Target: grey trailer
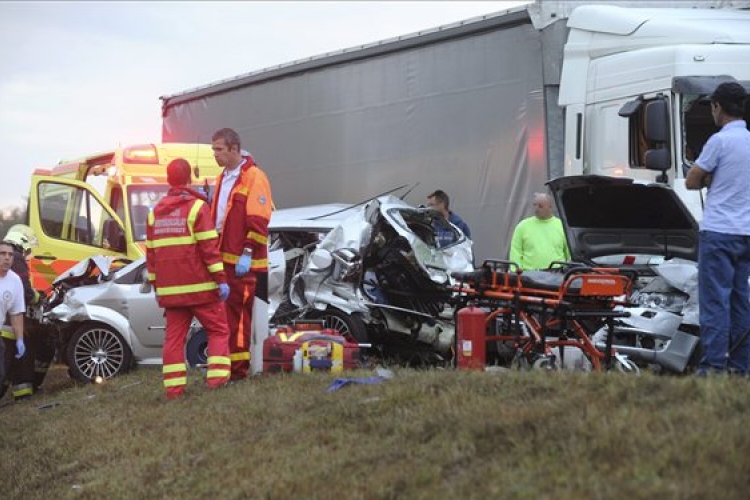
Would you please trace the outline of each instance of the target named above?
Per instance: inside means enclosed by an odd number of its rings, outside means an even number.
[[[506,257],[514,225],[529,212],[531,193],[543,190],[549,174],[547,158],[562,158],[562,116],[556,105],[559,68],[565,32],[554,25],[540,31],[534,28],[527,9],[521,8],[416,34],[256,72],[205,87],[163,97],[163,142],[210,142],[212,133],[222,127],[235,128],[243,139],[243,145],[268,174],[278,208],[333,202],[356,203],[399,186],[419,184],[405,199],[414,205],[425,203],[427,195],[438,188],[446,191],[451,199],[451,209],[463,217],[471,229],[477,259]],[[556,155],[546,137],[557,137],[560,150]],[[545,56],[552,60],[545,73]]]
[[[640,163],[639,148],[665,145],[637,145],[640,112],[633,113],[632,126],[616,113],[627,101],[680,98],[672,83],[686,76],[736,73],[733,77],[743,81],[747,31],[747,0],[609,1],[600,5],[574,0],[543,0],[499,13],[272,68],[163,98],[163,142],[209,142],[213,132],[222,127],[236,128],[259,164],[268,172],[279,208],[334,202],[355,203],[405,184],[418,185],[405,200],[418,206],[432,190],[442,188],[451,196],[451,207],[470,224],[477,260],[506,257],[515,223],[531,213],[531,194],[544,190],[547,179],[585,173],[654,179],[656,174]],[[668,176],[669,182],[682,179],[679,173]],[[681,151],[677,141],[670,150]],[[666,169],[679,164],[675,158]]]

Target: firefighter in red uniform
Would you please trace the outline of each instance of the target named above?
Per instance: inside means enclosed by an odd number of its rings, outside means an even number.
[[[198,319],[207,332],[208,344],[208,367],[206,379],[209,388],[217,388],[226,384],[230,374],[230,363],[228,345],[229,334],[224,303],[230,293],[218,246],[218,236],[211,218],[209,206],[203,196],[189,188],[191,168],[185,159],[174,159],[167,167],[168,182],[172,188],[148,216],[146,249],[149,280],[154,284],[158,304],[165,309],[166,331],[163,353],[163,378],[168,400],[183,396],[187,380],[187,368],[184,355],[184,344],[193,316]]]
[[[231,380],[239,380],[247,377],[250,363],[250,339],[252,320],[252,310],[255,294],[267,298],[268,249],[268,226],[273,204],[271,194],[270,184],[266,175],[254,162],[251,156],[242,154],[239,135],[233,129],[225,128],[216,132],[212,137],[212,146],[217,163],[225,168],[216,181],[216,190],[211,207],[212,215],[220,235],[220,247],[231,292],[226,304],[227,317],[230,331]]]

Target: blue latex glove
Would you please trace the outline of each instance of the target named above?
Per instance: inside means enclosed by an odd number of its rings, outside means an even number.
[[[24,356],[24,355],[26,351],[26,347],[23,339],[21,338],[16,340],[16,351],[17,349],[16,359],[19,359]]]
[[[249,272],[251,264],[251,256],[243,254],[240,257],[235,267],[235,272],[238,277],[241,277],[245,275]]]
[[[219,287],[219,291],[221,300],[223,301],[227,300],[228,297],[230,293],[230,289],[228,284],[224,283],[222,283],[218,285]]]

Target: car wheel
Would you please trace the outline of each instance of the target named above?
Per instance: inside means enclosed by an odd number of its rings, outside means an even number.
[[[117,376],[130,370],[133,365],[133,357],[130,348],[119,333],[107,326],[93,323],[82,326],[74,333],[68,345],[67,354],[67,359],[70,375],[76,380],[82,382],[94,382],[99,376],[103,380]]]
[[[359,343],[368,343],[368,337],[366,325],[360,315],[356,314],[348,314],[336,309],[330,308],[322,312],[317,312],[311,317],[324,320],[324,324],[325,328],[331,328],[337,330],[341,336],[347,337]]]
[[[207,335],[205,329],[201,328],[192,333],[186,344],[185,353],[186,362],[190,368],[195,368],[201,365],[206,365],[208,356],[208,346]]]

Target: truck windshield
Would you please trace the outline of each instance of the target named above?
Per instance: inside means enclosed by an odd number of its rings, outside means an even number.
[[[683,162],[692,162],[697,159],[710,136],[715,133],[718,129],[713,120],[711,112],[710,101],[706,96],[695,94],[683,94],[681,107],[683,124],[683,135],[682,140]],[[747,124],[750,124],[750,110],[746,99],[745,114],[744,118]]]
[[[131,226],[130,230],[134,241],[146,241],[146,227],[148,214],[167,193],[170,187],[168,184],[148,184],[146,185],[133,185],[128,187],[128,203]],[[190,186],[197,192],[203,194],[203,186]]]

